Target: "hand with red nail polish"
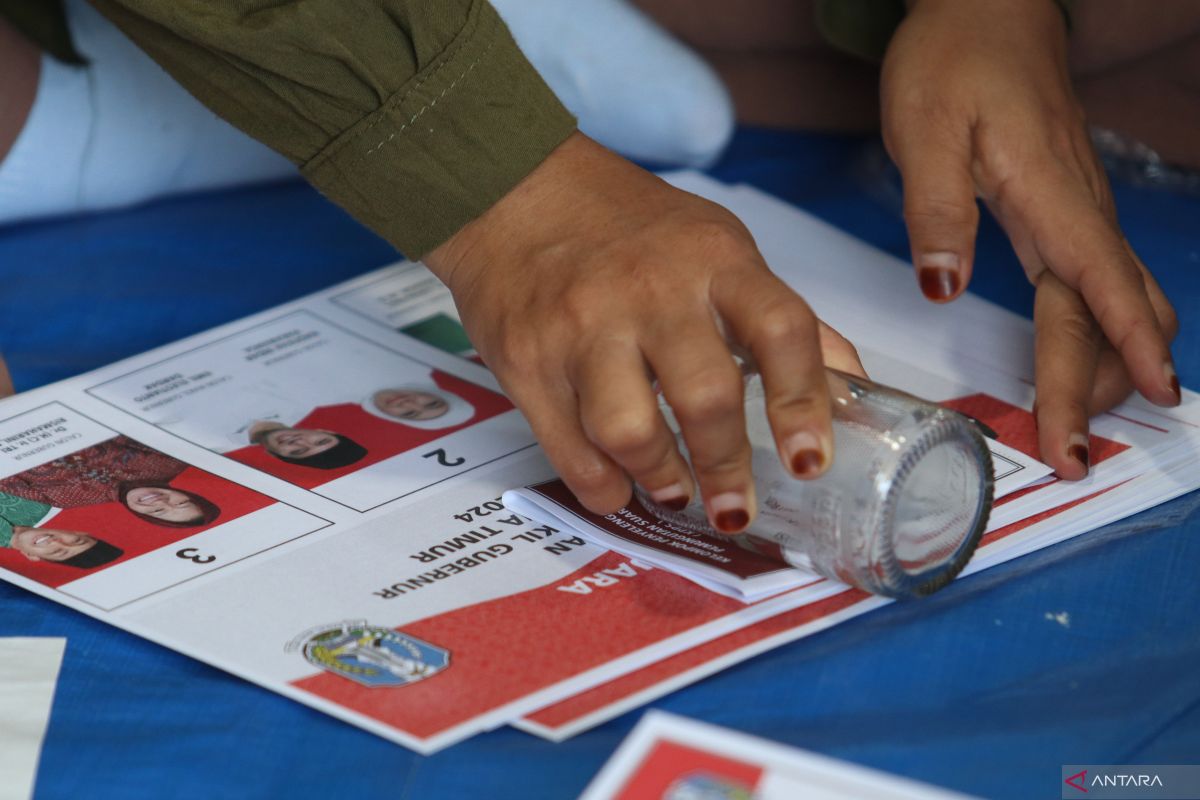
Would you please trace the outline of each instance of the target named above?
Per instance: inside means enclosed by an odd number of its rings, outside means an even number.
[[[1066,440],[1086,433],[1086,416],[1120,402],[1133,387],[1159,406],[1179,403],[1178,383],[1168,345],[1178,327],[1170,302],[1121,233],[1108,181],[1093,150],[1082,112],[1069,79],[1067,27],[1057,3],[1045,0],[908,0],[909,13],[889,45],[882,73],[882,123],[885,143],[903,177],[905,215],[920,291],[933,302],[949,302],[966,289],[972,275],[979,197],[1004,228],[1030,281],[1037,286],[1039,423],[1043,438],[1043,457],[1065,477],[1086,474],[1087,466],[1071,455]],[[1067,371],[1079,386],[1053,377],[1045,363],[1061,364],[1066,355],[1088,359],[1086,368]]]
[[[585,506],[597,513],[611,513],[630,501],[633,481],[666,508],[681,509],[699,495],[704,499],[711,524],[725,533],[737,533],[750,524],[756,512],[750,449],[744,417],[742,373],[731,352],[734,347],[750,354],[764,378],[768,414],[781,458],[799,465],[807,478],[819,474],[832,459],[831,403],[825,365],[862,375],[855,348],[819,321],[801,298],[769,270],[745,226],[722,207],[675,188],[576,133],[496,205],[425,259],[450,288],[473,344],[527,419],[557,472]],[[655,379],[679,423],[690,466],[660,411]]]

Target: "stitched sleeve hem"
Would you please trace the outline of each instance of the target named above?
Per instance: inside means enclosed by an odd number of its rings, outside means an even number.
[[[339,136],[302,167],[305,175],[320,191],[412,258],[418,258],[439,245],[501,198],[575,130],[575,122],[521,53],[497,14],[485,0],[476,0],[461,32],[439,57],[373,112]]]

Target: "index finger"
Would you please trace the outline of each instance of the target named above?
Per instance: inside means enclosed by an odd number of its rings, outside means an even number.
[[[815,478],[827,469],[833,458],[832,409],[821,348],[821,334],[817,319],[804,301],[781,280],[765,269],[752,280],[742,276],[726,285],[714,284],[714,306],[729,325],[735,340],[749,348],[762,374],[767,413],[777,450],[786,468],[797,478]]]
[[[1037,393],[1036,408],[1039,448],[1043,460],[1055,469],[1060,477],[1072,480],[1086,477],[1089,467],[1089,442],[1088,411],[1095,381],[1100,349],[1100,339],[1096,325],[1081,297],[1057,278],[1052,272],[1046,271],[1039,278],[1035,300],[1034,319],[1036,331],[1035,346],[1035,382]]]
[[[678,422],[710,522],[717,531],[729,534],[740,533],[753,521],[756,510],[754,484],[751,471],[751,451],[745,424],[742,376],[715,325],[709,321],[693,321],[676,323],[643,344],[643,351]]]

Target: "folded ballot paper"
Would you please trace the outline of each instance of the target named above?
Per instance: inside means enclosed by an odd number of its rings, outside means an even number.
[[[683,578],[626,549],[600,547],[578,532],[593,522],[564,511],[516,513],[499,500],[507,489],[554,486],[555,476],[525,422],[475,355],[444,288],[419,264],[405,262],[95,371],[0,401],[0,579],[181,652],[425,754],[508,722],[551,739],[563,738],[729,664],[863,613],[884,602],[823,578],[796,575],[747,602],[716,581]],[[1021,555],[1188,491],[1200,483],[1200,403],[1189,391],[1181,408],[1162,411],[1135,399],[1092,423],[1093,475],[1074,485],[1046,478],[1037,456],[1030,406],[1030,323],[970,295],[939,309],[920,299],[906,265],[764,194],[683,173],[672,180],[729,207],[749,224],[768,260],[824,318],[861,346],[872,377],[966,412],[997,433],[993,456],[1008,493],[993,509],[992,524],[966,573]]]

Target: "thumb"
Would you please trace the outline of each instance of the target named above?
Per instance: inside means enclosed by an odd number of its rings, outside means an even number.
[[[889,137],[889,149],[902,175],[904,195],[904,217],[909,236],[913,262],[921,290],[933,302],[946,302],[956,297],[966,288],[971,276],[979,215],[971,169],[971,147],[969,130],[964,129],[960,140],[950,136],[930,135],[926,126],[908,126],[900,136]]]

